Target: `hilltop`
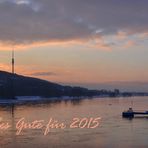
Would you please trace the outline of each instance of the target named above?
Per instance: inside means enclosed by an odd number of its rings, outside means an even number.
[[[0,97],[6,98],[10,98],[14,95],[15,96],[35,96],[52,97],[71,96],[90,96],[99,95],[99,91],[95,90],[88,90],[87,88],[77,87],[65,86],[51,82],[44,80],[36,78],[24,76],[16,74],[14,74],[4,71],[0,71]]]
[[[113,90],[115,91],[101,90],[89,90],[89,89],[77,86],[71,87],[73,86],[66,86],[55,83],[40,79],[31,77],[24,76],[22,75],[14,74],[4,71],[0,71],[0,98],[8,98],[12,99],[15,96],[32,96],[51,97],[60,97],[64,96],[73,97],[80,97],[85,96],[90,97],[94,96],[113,97],[118,97],[123,96],[121,97],[138,96],[148,96],[148,93],[142,92],[122,92],[122,93],[117,89]]]

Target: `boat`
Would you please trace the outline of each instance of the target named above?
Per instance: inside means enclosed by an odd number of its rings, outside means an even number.
[[[132,110],[134,109],[130,108],[126,111],[122,112],[122,117],[125,118],[133,118],[136,116],[134,115],[138,115],[147,116],[148,115],[148,111],[134,111]]]

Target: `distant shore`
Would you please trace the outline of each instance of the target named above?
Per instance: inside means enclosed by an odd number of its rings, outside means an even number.
[[[15,102],[21,98],[26,98],[28,101],[33,98],[37,98],[34,100],[39,100],[39,98],[49,98],[49,100],[55,98],[58,100],[62,100],[66,98],[70,100],[71,99],[76,98],[83,99],[81,98],[106,97],[122,97],[141,96],[148,96],[148,92],[122,92],[118,89],[116,88],[112,90],[107,90],[103,89],[99,90],[93,90],[78,86],[66,86],[51,82],[44,80],[31,77],[21,76],[23,75],[14,74],[4,71],[0,71],[0,100],[9,100],[8,103],[11,99]]]
[[[91,97],[87,96],[73,97],[66,96],[60,97],[50,97],[50,98],[38,96],[16,96],[16,99],[4,98],[0,98],[0,105],[5,105],[20,104],[31,103],[35,103],[35,104],[37,103],[48,102],[52,101],[50,102],[57,101],[80,101],[84,99],[92,99],[96,98],[100,99],[107,98],[122,98],[135,97],[139,97],[143,96],[144,97],[148,96],[148,95],[140,95],[124,96],[120,95],[113,97],[103,95],[101,96],[95,96]]]

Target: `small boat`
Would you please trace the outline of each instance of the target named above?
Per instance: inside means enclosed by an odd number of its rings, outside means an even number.
[[[143,116],[148,115],[148,111],[134,111],[132,110],[134,109],[130,108],[126,111],[122,112],[122,117],[125,118],[134,118],[134,115],[145,115]]]
[[[127,118],[133,118],[134,117],[134,113],[132,108],[130,108],[126,111],[122,112],[122,117]]]

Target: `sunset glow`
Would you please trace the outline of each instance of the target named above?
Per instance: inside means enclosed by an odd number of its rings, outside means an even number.
[[[21,1],[13,0],[8,0],[6,1],[0,0],[0,7],[0,70],[11,71],[11,50],[15,49],[15,70],[17,74],[20,74],[43,79],[60,83],[80,84],[93,84],[111,82],[148,82],[148,70],[147,66],[148,60],[147,56],[148,52],[148,14],[147,16],[148,8],[148,1],[143,0],[141,1],[136,0],[126,1],[113,0],[107,1],[87,1],[79,0],[81,1],[53,0],[25,0]]]

